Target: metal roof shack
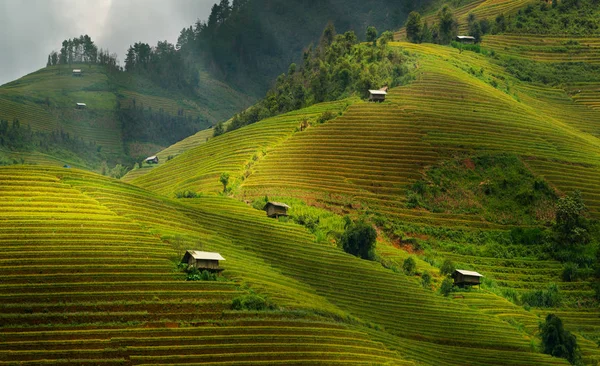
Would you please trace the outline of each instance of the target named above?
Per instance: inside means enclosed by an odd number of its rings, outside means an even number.
[[[480,285],[481,281],[479,280],[484,276],[474,271],[456,269],[452,275],[454,281],[454,285],[462,287],[467,286]]]
[[[72,72],[72,76],[81,77],[83,74],[81,69],[73,69]]]
[[[85,109],[87,107],[85,103],[76,103],[76,108],[79,109]]]
[[[192,250],[187,250],[181,261],[182,263],[186,263],[190,266],[194,266],[196,268],[200,270],[207,270],[213,272],[220,272],[224,269],[219,267],[219,261],[223,261],[225,260],[219,253],[213,252],[208,252]]]
[[[267,213],[267,216],[273,218],[277,218],[280,216],[288,216],[287,210],[291,207],[287,205],[287,204],[279,202],[273,202],[269,201],[265,206],[264,209]]]
[[[151,156],[147,158],[143,161],[149,164],[158,164],[159,160],[158,156]]]
[[[467,44],[474,44],[475,42],[475,38],[472,36],[460,36],[460,35],[456,37],[456,41]]]
[[[386,100],[385,99],[387,94],[387,91],[383,90],[369,90],[369,101],[381,102]]]

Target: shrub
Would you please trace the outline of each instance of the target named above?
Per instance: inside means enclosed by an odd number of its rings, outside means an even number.
[[[268,303],[266,299],[258,295],[254,294],[249,294],[247,295],[239,296],[233,299],[231,307],[232,310],[268,310],[274,307]]]
[[[354,255],[363,259],[372,260],[374,259],[375,242],[376,240],[377,234],[374,228],[370,225],[363,221],[360,221],[356,223],[349,225],[340,240],[343,250],[348,253]]]
[[[553,307],[558,306],[561,302],[561,296],[558,288],[556,284],[549,284],[546,290],[535,290],[526,292],[521,295],[521,302],[530,306],[537,307]]]
[[[324,111],[317,119],[317,123],[321,124],[333,119],[337,116],[336,115],[334,112],[330,111]]]
[[[413,257],[409,257],[404,260],[403,265],[403,267],[402,265],[403,270],[406,275],[411,276],[415,274],[416,267],[416,263]]]
[[[186,279],[188,281],[217,281],[218,277],[216,273],[214,273],[204,270],[201,272],[197,269],[193,268],[195,269],[188,271]]]
[[[179,191],[175,193],[176,198],[196,198],[200,196],[196,193],[196,192],[188,190],[184,190],[186,191]]]
[[[563,264],[563,269],[561,277],[562,277],[563,281],[570,282],[575,281],[578,279],[579,275],[579,267],[577,263],[570,262]]]
[[[443,263],[440,268],[440,273],[447,276],[452,275],[456,268],[455,267],[454,263],[449,259],[445,259]]]
[[[553,314],[548,314],[544,323],[540,324],[540,335],[542,342],[543,353],[558,357],[567,359],[572,364],[577,364],[581,357],[578,346],[574,335],[564,329],[563,324],[560,318]]]
[[[421,276],[421,283],[424,288],[429,289],[430,289],[431,285],[431,276],[426,270]]]
[[[442,283],[440,289],[440,293],[444,296],[448,296],[453,290],[453,280],[450,278],[445,278]]]

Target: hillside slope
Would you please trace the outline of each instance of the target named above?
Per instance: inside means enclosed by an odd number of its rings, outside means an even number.
[[[530,336],[493,315],[437,295],[421,287],[414,279],[349,255],[329,245],[318,244],[305,230],[293,224],[279,223],[238,202],[227,198],[205,197],[179,203],[118,181],[76,170],[27,167],[0,168],[2,212],[0,243],[3,248],[0,262],[4,273],[1,286],[3,331],[2,361],[33,363],[122,363],[144,364],[202,362],[254,362],[299,364],[368,363],[409,364],[398,356],[425,364],[520,365],[565,364],[560,360],[531,351]],[[198,247],[219,252],[226,258],[224,275],[232,282],[188,282],[173,270],[178,249]],[[279,309],[270,311],[242,312],[228,310],[232,298],[246,292],[248,287],[268,297]],[[21,264],[23,253],[33,253],[44,262],[29,266]],[[28,289],[15,294],[17,288]]]
[[[16,119],[25,127],[30,126],[33,133],[68,133],[72,139],[82,140],[87,144],[93,144],[95,149],[86,156],[69,155],[67,145],[63,143],[63,152],[34,145],[28,145],[20,148],[12,146],[4,147],[21,152],[25,163],[35,163],[35,157],[29,158],[27,152],[40,152],[59,159],[59,165],[66,163],[98,170],[100,161],[125,162],[152,154],[164,147],[147,140],[123,135],[124,129],[118,115],[119,110],[143,109],[147,115],[151,111],[169,116],[180,116],[191,119],[197,131],[227,118],[235,111],[241,110],[251,102],[249,98],[206,75],[200,80],[204,90],[198,100],[192,100],[184,95],[164,90],[141,77],[107,71],[105,67],[97,65],[49,66],[10,83],[0,86],[0,120],[8,121],[10,126]],[[70,70],[77,67],[83,69],[83,77],[73,77]],[[76,109],[75,103],[86,103],[86,109]],[[138,131],[138,135],[143,135],[145,131]],[[2,140],[4,145],[9,145],[7,141]],[[3,140],[8,137],[3,133]]]

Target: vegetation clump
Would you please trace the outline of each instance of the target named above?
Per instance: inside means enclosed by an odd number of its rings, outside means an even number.
[[[275,308],[275,306],[267,301],[264,297],[252,293],[246,295],[238,296],[232,300],[231,309],[234,310],[248,310],[252,311],[271,310]]]
[[[411,276],[415,274],[416,270],[416,262],[413,257],[409,257],[404,260],[403,265],[403,267],[402,265],[403,270],[406,275]]]
[[[407,194],[407,207],[412,208],[422,208],[435,212],[481,215],[490,221],[505,224],[533,224],[550,222],[553,218],[556,193],[544,180],[535,177],[517,156],[508,154],[486,155],[469,158],[455,158],[428,169],[423,180],[415,182]]]
[[[375,249],[377,234],[374,228],[369,224],[362,220],[355,223],[348,222],[346,226],[346,230],[340,238],[340,244],[345,252],[363,259],[372,260],[375,258]]]
[[[309,48],[304,53],[302,66],[291,65],[287,74],[283,74],[278,77],[275,84],[257,104],[234,116],[226,131],[231,131],[271,116],[306,107],[321,102],[337,100],[353,95],[366,97],[369,89],[378,89],[384,86],[393,87],[408,82],[411,77],[407,62],[409,55],[396,48],[386,45],[390,34],[382,35],[386,41],[372,45],[360,44],[355,33],[351,31],[341,34],[336,34],[334,26],[330,23],[323,32],[319,45],[315,48]],[[370,41],[377,30],[369,28]]]
[[[535,290],[524,292],[521,296],[521,304],[526,305],[533,307],[548,308],[552,307],[559,306],[562,300],[562,297],[560,293],[557,285],[552,283],[544,290]]]
[[[570,332],[565,330],[561,319],[557,316],[553,314],[548,314],[544,323],[540,324],[540,336],[542,343],[542,349],[543,353],[548,354],[554,357],[566,358],[572,365],[580,364],[581,358],[579,348],[577,344],[576,337]]]

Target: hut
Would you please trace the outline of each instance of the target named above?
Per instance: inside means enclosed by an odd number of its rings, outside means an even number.
[[[460,43],[467,44],[474,44],[475,42],[475,38],[472,36],[460,36],[460,35],[456,37],[456,41]]]
[[[287,204],[278,202],[269,202],[265,205],[264,209],[267,213],[267,216],[273,218],[277,218],[280,216],[288,216],[287,212],[290,207]]]
[[[159,159],[158,156],[150,156],[145,159],[144,162],[148,164],[157,164],[159,163]]]
[[[190,250],[187,250],[182,259],[181,263],[186,263],[191,266],[199,270],[207,270],[213,272],[220,272],[224,269],[219,267],[219,261],[223,261],[225,260],[219,253]]]
[[[76,108],[79,109],[85,109],[87,107],[85,103],[76,103]]]
[[[483,276],[477,272],[473,271],[464,270],[456,269],[452,275],[454,281],[454,285],[462,287],[467,286],[480,285],[482,281],[480,281]]]
[[[385,100],[387,94],[387,91],[385,90],[369,90],[369,101],[380,102],[386,101]]]
[[[81,77],[83,74],[81,69],[73,69],[72,72],[72,76],[77,77]]]

